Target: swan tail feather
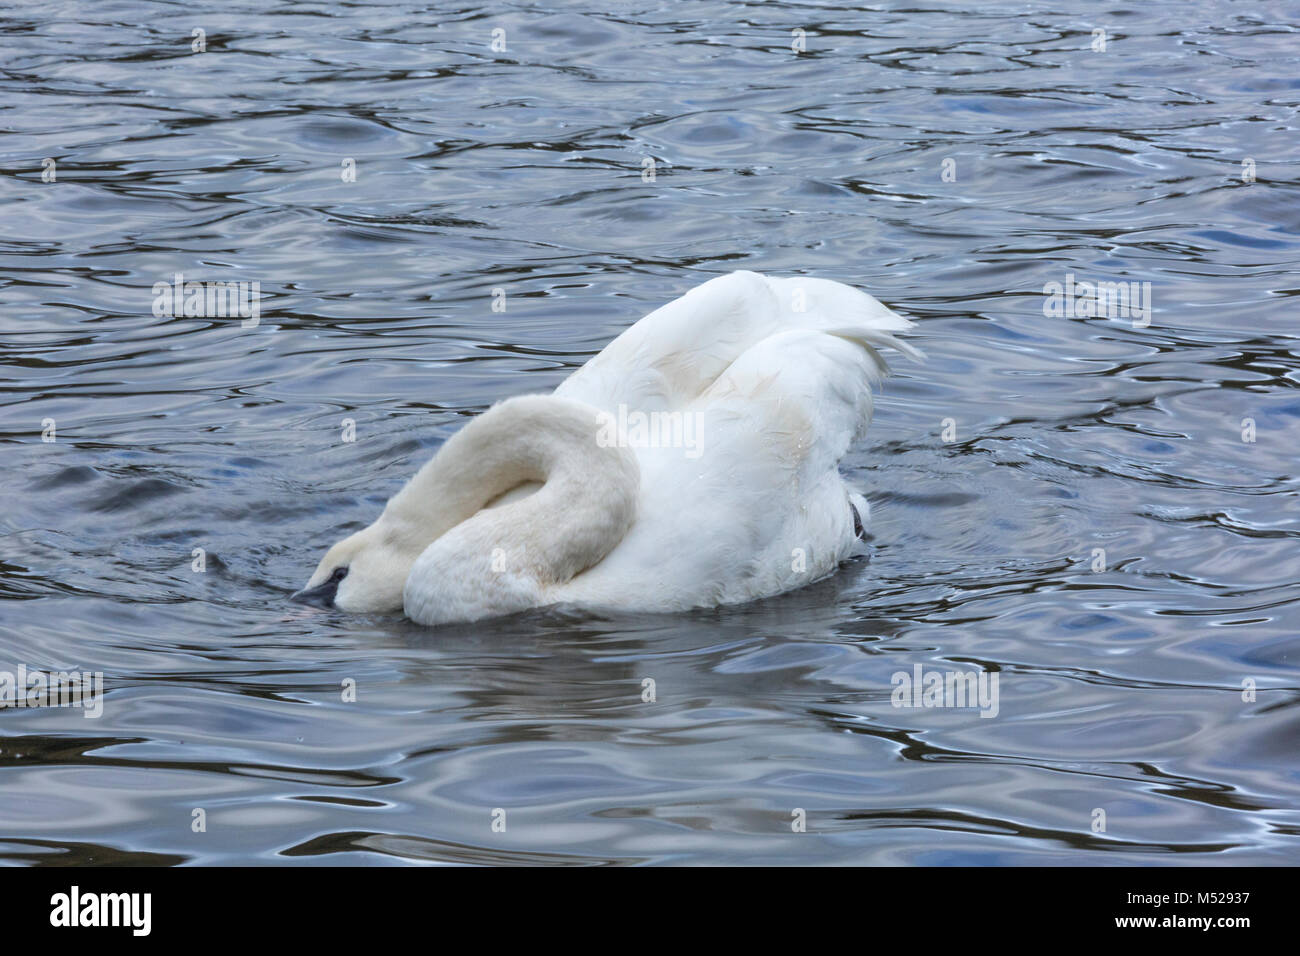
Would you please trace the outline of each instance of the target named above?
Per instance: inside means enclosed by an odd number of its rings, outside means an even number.
[[[865,292],[837,281],[807,277],[781,278],[765,277],[767,283],[795,317],[803,317],[799,325],[854,341],[865,347],[881,365],[883,374],[889,374],[889,366],[878,353],[879,348],[893,349],[915,361],[925,361],[923,351],[898,337],[915,329],[915,323],[899,315]]]
[[[744,354],[780,333],[798,330],[819,332],[852,341],[863,347],[885,376],[889,369],[878,349],[890,348],[919,361],[923,353],[897,337],[915,326],[864,292],[836,281],[808,277],[776,278],[741,270],[707,281],[641,319],[559,386],[555,393],[611,411],[620,404],[646,411],[681,408],[704,394]]]

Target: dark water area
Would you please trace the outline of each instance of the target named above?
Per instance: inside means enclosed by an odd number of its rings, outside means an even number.
[[[0,708],[0,860],[10,863],[450,863],[1279,864],[1300,862],[1300,361],[1298,354],[1300,3],[819,4],[694,2],[606,4],[229,3],[212,8],[132,2],[0,4],[0,436],[5,496],[0,515],[0,667],[103,672],[102,717],[68,707]],[[550,610],[473,626],[425,629],[394,616],[354,616],[288,604],[330,542],[362,526],[464,420],[506,396],[551,389],[638,317],[712,276],[738,269],[833,278],[864,288],[916,322],[928,363],[896,361],[868,437],[843,464],[872,500],[871,554],[807,589],[750,605],[682,615],[596,616]],[[893,707],[891,675],[914,669],[997,673],[999,712]],[[260,322],[153,314],[154,283],[187,280],[259,282]],[[1044,287],[1069,281],[1149,283],[1149,316],[1049,314]]]

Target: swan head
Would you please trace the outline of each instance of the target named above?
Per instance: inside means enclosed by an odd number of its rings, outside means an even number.
[[[418,545],[409,545],[379,522],[338,542],[327,551],[303,589],[292,595],[291,600],[354,612],[400,612],[403,608],[403,591],[406,578],[421,549]]]

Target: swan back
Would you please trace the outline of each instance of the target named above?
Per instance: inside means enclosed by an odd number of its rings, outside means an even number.
[[[876,380],[889,372],[877,349],[886,346],[918,359],[921,353],[895,337],[914,325],[862,291],[831,280],[804,277],[775,278],[741,270],[705,282],[639,320],[561,384],[554,393],[612,411],[622,404],[646,412],[677,409],[698,398],[746,351],[781,331],[804,330],[832,334],[860,343],[876,365]]]

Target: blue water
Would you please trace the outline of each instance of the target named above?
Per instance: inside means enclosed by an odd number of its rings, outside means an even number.
[[[1296,277],[1300,254],[1300,3],[886,3],[863,10],[797,3],[229,3],[214,9],[126,0],[0,4],[0,420],[5,498],[0,514],[0,670],[77,668],[104,673],[103,716],[68,708],[0,708],[0,859],[14,863],[460,863],[1276,864],[1300,862],[1300,408]],[[745,607],[673,616],[593,617],[554,612],[430,631],[390,616],[355,617],[287,604],[328,543],[374,519],[386,498],[470,415],[509,395],[550,389],[635,319],[709,277],[739,268],[849,281],[917,321],[927,364],[897,361],[866,440],[844,464],[872,500],[871,555],[808,589]],[[998,674],[999,714],[891,706],[892,674],[915,667]],[[152,287],[180,272],[188,279],[258,281],[261,321],[154,316]],[[1150,283],[1150,321],[1047,315],[1044,287],[1068,280]]]

